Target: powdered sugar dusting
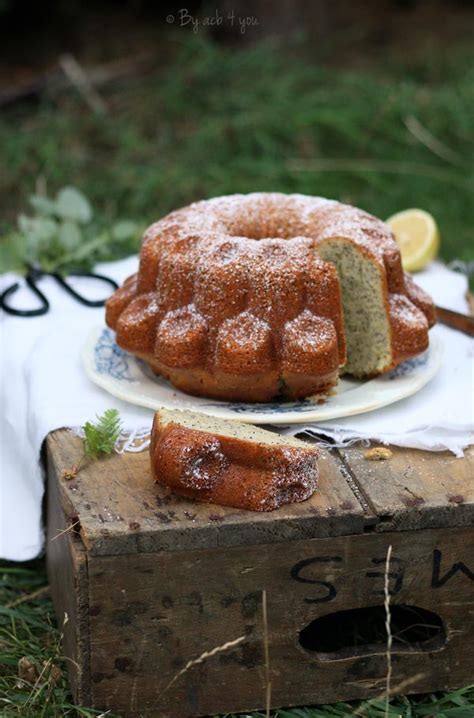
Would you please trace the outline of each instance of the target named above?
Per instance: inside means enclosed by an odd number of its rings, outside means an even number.
[[[181,448],[181,457],[184,467],[181,480],[186,487],[200,491],[207,491],[211,490],[222,474],[227,468],[230,463],[223,453],[218,438],[206,438],[199,444],[192,444]]]
[[[318,245],[328,239],[343,238],[358,246],[380,266],[381,276],[387,274],[388,288],[404,298],[396,301],[394,312],[415,326],[418,313],[407,296],[397,247],[389,228],[382,222],[364,211],[324,198],[276,193],[254,193],[246,195],[233,195],[201,201],[171,213],[145,231],[137,288],[118,293],[114,313],[114,296],[109,302],[108,315],[113,328],[124,309],[128,319],[118,337],[119,344],[132,352],[138,347],[166,366],[199,367],[213,377],[216,370],[239,373],[241,367],[255,375],[267,373],[269,365],[280,368],[268,390],[268,399],[283,391],[289,396],[296,396],[289,374],[306,374],[310,368],[315,378],[315,387],[307,386],[306,395],[315,392],[321,375],[336,374],[338,365],[344,362],[344,333],[340,292],[333,266],[318,257]],[[169,344],[178,340],[182,362]],[[247,360],[251,341],[255,343],[252,361]],[[135,311],[127,313],[127,307],[131,302]],[[139,341],[138,333],[148,334]],[[147,300],[135,302],[146,294]],[[307,361],[312,353],[314,362]]]

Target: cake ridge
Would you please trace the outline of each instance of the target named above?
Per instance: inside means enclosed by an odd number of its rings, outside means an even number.
[[[154,371],[167,377],[175,386],[190,393],[241,401],[267,401],[280,394],[293,399],[326,392],[336,383],[341,365],[357,375],[371,375],[390,369],[404,359],[422,351],[428,344],[428,327],[435,321],[432,301],[403,273],[399,251],[388,226],[365,211],[331,200],[307,195],[257,192],[246,195],[232,195],[199,201],[173,212],[147,228],[141,247],[138,274],[128,279],[107,303],[106,321],[116,332],[119,346],[142,357]],[[350,350],[346,363],[346,343]]]

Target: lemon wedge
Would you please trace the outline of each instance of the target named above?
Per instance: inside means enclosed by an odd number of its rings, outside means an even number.
[[[415,272],[424,268],[429,262],[435,258],[438,252],[440,243],[440,235],[434,218],[427,212],[420,209],[412,208],[397,213],[388,218],[386,222],[394,234],[401,253],[403,267],[406,271]]]

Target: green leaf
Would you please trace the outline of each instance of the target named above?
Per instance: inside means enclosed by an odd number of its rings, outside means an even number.
[[[57,214],[57,206],[55,202],[51,200],[46,197],[38,195],[34,195],[29,197],[30,203],[35,210],[39,213],[43,215],[49,216],[53,216]]]
[[[86,455],[90,458],[97,458],[99,455],[112,453],[115,447],[115,443],[119,437],[121,430],[121,422],[119,412],[115,409],[108,409],[100,416],[98,416],[96,422],[86,422],[83,427],[84,435],[84,450]]]
[[[115,223],[113,226],[111,231],[113,239],[119,242],[124,242],[128,240],[132,239],[137,235],[139,228],[137,223],[133,221],[129,220],[123,220]]]
[[[65,187],[58,192],[55,205],[57,214],[63,218],[73,220],[82,223],[87,223],[91,221],[93,213],[90,203],[83,193],[73,187]]]
[[[55,267],[63,272],[70,270],[72,271],[79,266],[84,266],[84,268],[91,268],[97,259],[100,249],[104,247],[109,236],[107,232],[103,232],[90,240],[81,242],[57,260]]]
[[[58,230],[58,226],[56,221],[50,218],[42,217],[35,217],[31,218],[21,214],[18,218],[18,226],[21,232],[25,234],[28,240],[37,243],[43,241],[48,241],[54,238]]]
[[[72,250],[81,245],[82,239],[82,234],[78,224],[70,220],[64,220],[59,227],[59,241],[67,250]]]

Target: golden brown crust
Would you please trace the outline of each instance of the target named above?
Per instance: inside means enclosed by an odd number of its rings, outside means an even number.
[[[163,427],[158,412],[155,416],[152,429],[150,452],[152,473],[155,481],[168,487],[173,493],[202,502],[219,504],[256,511],[270,511],[284,504],[302,501],[310,497],[315,491],[318,473],[318,451],[315,447],[299,448],[292,446],[267,445],[251,441],[232,438],[187,428],[177,423],[169,423]]]
[[[392,361],[384,370],[419,352],[419,346],[427,344],[426,322],[416,323],[413,315],[408,326],[400,301],[390,301],[393,296],[403,296],[411,306],[415,305],[431,324],[434,320],[432,301],[402,274],[400,254],[387,225],[361,210],[322,198],[272,193],[259,193],[208,199],[172,213],[146,230],[142,245],[138,275],[130,278],[107,302],[106,322],[117,332],[118,345],[139,355],[156,371],[185,392],[219,398],[249,401],[266,401],[280,394],[292,399],[326,391],[337,382],[338,368],[345,363],[346,353],[340,285],[335,268],[317,255],[317,245],[325,239],[339,237],[351,240],[379,267],[392,334]]]
[[[436,322],[436,312],[435,307],[431,298],[422,288],[417,285],[409,274],[405,273],[404,275],[404,279],[406,290],[406,294],[412,303],[420,309],[425,316],[428,322],[428,326],[431,328]]]
[[[416,307],[406,296],[399,294],[392,294],[390,297],[390,321],[392,336],[392,348],[393,360],[392,367],[409,358],[426,350],[428,346],[428,322],[426,317],[421,310]]]

